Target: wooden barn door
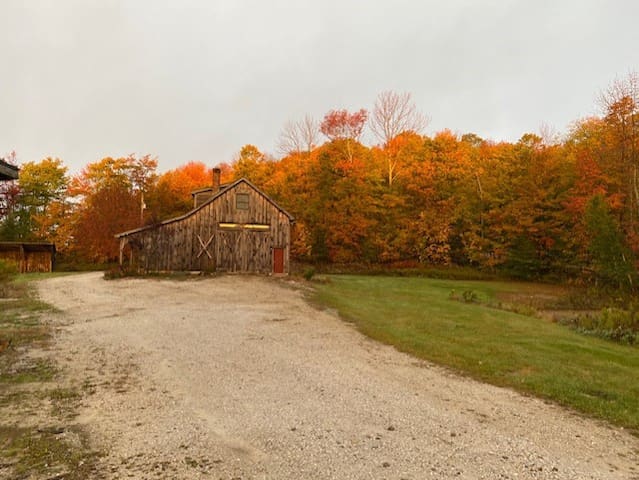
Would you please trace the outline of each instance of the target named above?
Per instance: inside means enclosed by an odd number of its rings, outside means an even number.
[[[274,267],[271,249],[272,240],[269,232],[253,231],[245,229],[218,230],[218,244],[216,248],[216,269],[220,271],[249,273],[271,273]],[[283,249],[281,253],[281,268],[283,274]]]
[[[217,255],[217,270],[231,272],[236,272],[241,271],[241,243],[242,231],[238,230],[220,230],[218,234],[219,236],[219,245],[216,251]]]
[[[190,267],[191,270],[210,271],[214,271],[216,268],[216,256],[215,233],[206,231],[201,231],[195,235],[193,242],[194,249]]]
[[[273,274],[284,274],[284,248],[273,248]]]

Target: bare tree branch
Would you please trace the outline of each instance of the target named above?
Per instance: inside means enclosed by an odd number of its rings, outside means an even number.
[[[383,145],[387,145],[391,140],[401,133],[410,131],[420,134],[425,128],[429,122],[428,118],[419,111],[413,101],[411,94],[407,92],[401,94],[391,91],[386,91],[379,94],[373,109],[370,121],[371,130]]]
[[[286,123],[280,135],[277,149],[280,154],[285,155],[289,155],[295,153],[299,154],[303,152],[310,152],[316,146],[319,135],[319,123],[309,115],[305,115],[304,119],[297,121],[290,121]]]
[[[626,76],[621,78],[617,77],[609,86],[607,89],[599,93],[597,97],[597,102],[603,110],[604,114],[608,114],[612,106],[625,98],[632,99],[636,105],[639,105],[639,74],[635,71],[631,71]]]
[[[399,155],[389,153],[388,148],[393,140],[401,134],[406,132],[421,133],[428,123],[428,118],[419,111],[412,100],[411,94],[407,92],[401,94],[391,91],[379,93],[370,120],[371,129],[382,145],[385,151],[388,186],[392,186],[393,181],[397,175],[399,159]]]

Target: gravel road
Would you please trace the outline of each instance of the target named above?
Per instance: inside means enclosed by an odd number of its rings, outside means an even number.
[[[639,479],[639,440],[628,433],[536,399],[469,380],[369,340],[330,312],[318,311],[303,300],[303,289],[290,282],[251,276],[225,276],[183,281],[143,279],[103,280],[101,274],[93,273],[53,278],[39,283],[40,297],[61,310],[55,317],[59,327],[55,348],[72,381],[81,382],[86,391],[77,420],[104,455],[98,468],[104,478],[335,479]]]

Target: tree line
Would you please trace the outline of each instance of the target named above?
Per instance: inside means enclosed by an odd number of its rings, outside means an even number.
[[[403,265],[465,265],[524,278],[569,277],[601,282],[632,290],[636,284],[639,243],[639,77],[633,73],[612,83],[599,97],[602,115],[577,120],[561,138],[547,131],[542,134],[524,133],[517,142],[494,142],[470,133],[460,135],[446,129],[429,136],[423,132],[429,120],[416,107],[409,93],[380,93],[371,111],[330,110],[320,122],[309,116],[285,126],[280,137],[278,158],[266,155],[253,145],[245,145],[231,164],[221,163],[223,182],[246,177],[295,216],[296,222],[292,254],[298,261]],[[19,181],[0,185],[0,240],[53,240],[63,257],[84,262],[109,262],[119,254],[113,234],[183,214],[192,207],[190,191],[212,184],[210,167],[201,162],[191,162],[159,175],[156,157],[131,155],[123,158],[106,158],[87,165],[79,174],[69,177],[61,159],[51,158],[22,164]],[[376,138],[375,146],[361,144],[361,134],[367,126]]]

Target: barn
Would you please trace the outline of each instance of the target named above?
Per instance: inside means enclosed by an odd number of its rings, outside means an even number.
[[[121,233],[115,236],[120,240],[120,266],[128,263],[130,267],[144,271],[197,271],[278,274],[288,274],[290,270],[290,247],[292,216],[245,178],[226,185],[219,185],[219,170],[214,172],[214,186],[194,192],[195,208],[185,215],[156,224]]]

